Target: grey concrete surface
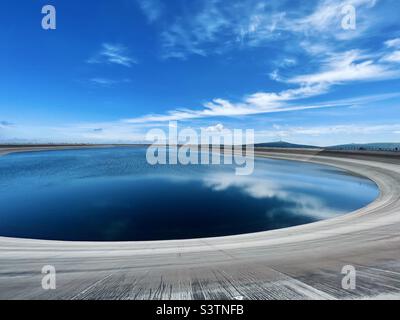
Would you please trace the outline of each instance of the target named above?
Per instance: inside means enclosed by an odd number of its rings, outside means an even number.
[[[368,206],[357,211],[334,219],[291,228],[258,233],[227,237],[177,241],[109,243],[83,243],[4,238],[0,237],[0,299],[262,299],[399,299],[400,294],[400,161],[396,158],[389,159],[376,156],[354,158],[350,155],[328,156],[308,153],[303,155],[299,150],[290,152],[257,151],[257,156],[312,162],[335,166],[367,177],[376,182],[381,191],[379,198]],[[41,286],[43,265],[53,265],[57,271],[57,290],[45,291]],[[344,265],[352,265],[357,269],[356,290],[344,290],[341,285],[343,276],[341,272]]]

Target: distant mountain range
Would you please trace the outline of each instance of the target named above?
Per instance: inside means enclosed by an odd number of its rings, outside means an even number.
[[[330,150],[356,150],[377,151],[400,151],[400,143],[372,143],[368,144],[349,144],[333,146],[325,148],[325,149]]]
[[[348,144],[340,145],[325,147],[320,147],[309,145],[294,144],[282,141],[278,142],[262,143],[254,145],[257,148],[276,148],[297,149],[295,148],[317,149],[350,151],[352,150],[357,151],[355,150],[362,151],[362,150],[369,151],[396,151],[400,152],[400,143],[381,143],[359,144]]]

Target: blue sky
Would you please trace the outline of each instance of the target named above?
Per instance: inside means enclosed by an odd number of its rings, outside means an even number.
[[[84,0],[49,0],[43,1],[5,0],[1,2],[0,99],[0,142],[142,142],[146,132],[153,128],[166,128],[169,120],[179,120],[179,127],[206,128],[216,132],[222,128],[255,129],[257,142],[283,140],[321,145],[368,142],[400,142],[400,2],[396,0],[313,0],[307,1],[279,0]],[[42,6],[52,4],[57,10],[57,30],[42,30]],[[351,4],[356,10],[357,25],[355,30],[343,29],[343,6]]]

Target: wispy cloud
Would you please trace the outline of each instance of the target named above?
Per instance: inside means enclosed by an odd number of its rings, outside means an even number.
[[[396,61],[382,61],[382,56],[387,57],[385,52],[377,54],[370,54],[357,50],[352,50],[341,53],[334,53],[330,54],[321,61],[319,70],[313,73],[294,76],[284,80],[276,73],[271,75],[275,80],[297,85],[299,87],[276,92],[260,92],[248,95],[240,102],[233,102],[219,98],[204,104],[204,108],[199,110],[185,109],[179,109],[170,111],[163,115],[149,115],[133,119],[128,119],[127,122],[134,123],[154,122],[176,120],[184,120],[208,117],[235,116],[240,116],[267,113],[273,113],[316,108],[331,107],[332,103],[314,104],[306,104],[299,102],[292,104],[294,102],[312,97],[319,96],[328,92],[333,85],[342,85],[350,82],[371,81],[380,81],[400,78],[400,69],[397,63],[387,63]]]
[[[212,43],[218,39],[218,35],[224,28],[229,27],[229,22],[224,16],[218,7],[219,1],[217,0],[204,1],[200,10],[182,16],[178,16],[174,22],[163,32],[161,36],[164,53],[164,58],[186,58],[186,54],[191,54],[206,55],[207,53],[203,46],[208,43]]]
[[[204,105],[204,109],[198,110],[182,109],[172,110],[165,114],[152,114],[124,120],[127,123],[137,124],[161,122],[172,121],[176,120],[180,121],[203,118],[222,117],[234,117],[283,112],[317,109],[339,107],[347,107],[391,99],[400,96],[400,94],[390,94],[372,95],[357,97],[350,99],[340,99],[333,101],[327,101],[319,103],[304,103],[296,102],[296,100],[300,100],[323,93],[327,88],[323,86],[316,86],[312,87],[302,87],[298,89],[288,90],[278,93],[257,93],[249,96],[242,102],[235,104],[223,99],[216,99]]]
[[[359,36],[369,28],[375,21],[371,17],[371,13],[370,9],[374,8],[378,0],[349,0],[345,1],[327,0],[323,0],[318,2],[312,13],[300,18],[289,20],[285,20],[284,29],[295,32],[302,32],[308,36],[313,35],[326,38],[331,37],[344,40],[354,38]],[[356,10],[356,29],[351,31],[342,28],[342,21],[345,16],[343,9],[351,4]]]
[[[319,83],[323,83],[332,84],[353,81],[372,81],[383,80],[392,78],[396,78],[400,76],[400,70],[394,66],[380,63],[379,59],[374,59],[373,55],[365,54],[359,50],[351,50],[341,53],[334,53],[322,61],[320,69],[318,72],[294,77],[287,82],[292,83],[299,83],[309,85]]]
[[[338,0],[330,0],[310,1],[300,7],[294,6],[287,0],[272,3],[258,0],[243,0],[239,1],[231,0],[229,6],[219,0],[211,0],[195,5],[187,5],[181,14],[176,12],[171,22],[163,23],[167,26],[162,33],[161,38],[164,51],[164,58],[186,58],[192,54],[205,56],[247,46],[251,47],[266,46],[278,41],[292,39],[298,42],[307,40],[320,46],[331,46],[332,41],[353,39],[363,35],[379,22],[373,14],[378,0],[349,0],[345,2]],[[353,30],[343,30],[341,23],[344,16],[343,9],[347,5],[353,5],[357,11],[357,28]],[[153,6],[148,4],[149,9]],[[305,49],[309,49],[308,45]]]
[[[256,0],[232,1],[228,5],[220,0],[209,0],[211,1],[196,2],[197,5],[189,6],[185,7],[184,14],[176,15],[172,23],[169,24],[161,36],[162,44],[164,51],[164,58],[180,58],[184,59],[191,55],[197,55],[206,56],[212,54],[218,54],[231,49],[246,46],[257,46],[265,44],[275,37],[279,37],[278,31],[282,20],[285,18],[285,12],[277,10],[271,5],[263,1]]]
[[[126,47],[120,44],[103,43],[100,51],[94,56],[86,61],[90,64],[104,64],[102,63],[115,64],[120,65],[126,67],[130,67],[134,64],[138,63],[136,59],[128,55],[128,51]]]
[[[400,47],[400,38],[394,38],[396,39],[391,39],[385,42],[386,46],[390,48],[395,48],[399,49]]]
[[[106,78],[96,77],[94,78],[92,78],[89,80],[92,84],[101,86],[106,87],[110,87],[118,84],[125,83],[130,83],[131,81],[131,80],[127,78],[120,80]]]
[[[159,0],[137,0],[138,3],[143,13],[146,17],[149,22],[151,23],[157,20],[161,16],[164,9],[163,3]]]
[[[387,62],[400,63],[400,50],[398,50],[396,51],[388,54],[383,57],[382,60]]]
[[[391,39],[385,42],[385,44],[389,50],[395,50],[391,52],[387,52],[382,58],[382,61],[392,63],[400,63],[400,38],[394,38],[396,39]]]

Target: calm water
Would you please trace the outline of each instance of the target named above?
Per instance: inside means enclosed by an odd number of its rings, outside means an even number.
[[[257,160],[253,176],[243,177],[235,176],[233,166],[163,166],[153,167],[147,164],[144,149],[119,148],[115,149],[99,149],[12,154],[0,158],[0,236],[58,240],[109,241],[185,239],[190,238],[231,235],[269,230],[309,223],[330,218],[361,208],[374,200],[378,195],[378,190],[373,183],[363,178],[353,176],[331,167],[280,160]]]

